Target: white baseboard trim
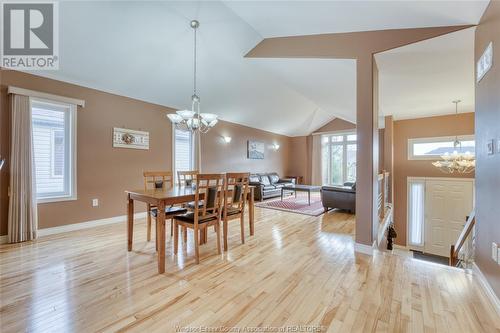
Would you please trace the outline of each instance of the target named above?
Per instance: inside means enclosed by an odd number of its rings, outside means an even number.
[[[406,246],[395,244],[393,244],[393,248],[396,249],[406,251],[410,251],[410,249]]]
[[[8,236],[6,235],[2,235],[4,236],[0,236],[0,245],[2,244],[6,244],[8,241]]]
[[[494,307],[497,312],[498,315],[500,315],[500,300],[483,274],[475,262],[473,265],[472,270],[474,274],[478,279],[485,293],[490,300]]]
[[[127,215],[123,215],[114,217],[90,221],[78,223],[61,226],[49,228],[39,229],[38,232],[38,237],[42,237],[55,234],[85,229],[116,223],[123,222],[127,222]],[[146,212],[142,212],[140,213],[135,213],[134,216],[135,219],[144,218],[146,217]]]
[[[357,252],[369,255],[373,255],[374,248],[373,247],[373,246],[368,245],[355,242],[354,247],[355,252]]]

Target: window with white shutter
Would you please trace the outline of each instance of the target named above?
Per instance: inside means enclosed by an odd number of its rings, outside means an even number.
[[[37,198],[39,202],[45,202],[76,199],[75,144],[76,131],[75,124],[75,115],[76,106],[69,104],[49,101],[32,98],[31,102],[34,162],[35,166]]]
[[[193,137],[192,133],[188,131],[184,131],[174,128],[174,162],[175,172],[180,171],[187,171],[193,169]]]

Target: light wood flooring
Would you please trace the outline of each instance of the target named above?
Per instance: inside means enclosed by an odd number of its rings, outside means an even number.
[[[111,332],[115,331],[166,332],[189,328],[194,332],[209,328],[246,328],[267,326],[267,332],[276,332],[283,326],[308,325],[308,331],[349,332],[500,332],[500,321],[474,277],[462,271],[387,253],[376,253],[373,257],[353,252],[354,217],[334,211],[317,218],[266,209],[256,208],[256,233],[242,246],[239,241],[239,224],[233,220],[230,229],[229,253],[216,254],[214,233],[210,229],[208,243],[201,247],[201,264],[194,264],[191,234],[187,245],[177,258],[172,255],[172,239],[168,234],[166,274],[158,275],[153,242],[146,242],[146,224],[140,220],[135,227],[133,252],[127,252],[126,227],[124,223],[44,237],[33,243],[0,246],[0,332]]]

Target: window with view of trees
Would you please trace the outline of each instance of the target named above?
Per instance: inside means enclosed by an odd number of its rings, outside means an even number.
[[[357,135],[354,133],[341,133],[337,134],[322,135],[322,172],[323,184],[334,185],[342,185],[347,182],[356,182],[356,162],[357,140]]]

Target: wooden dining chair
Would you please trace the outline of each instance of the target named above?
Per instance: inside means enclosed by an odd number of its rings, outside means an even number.
[[[193,171],[177,171],[178,181],[179,186],[183,186],[190,185],[191,182],[195,182],[196,180],[196,176],[200,173],[196,170],[191,170]]]
[[[173,187],[173,177],[172,172],[168,171],[143,171],[144,185],[144,190],[153,189],[167,189]],[[171,235],[173,235],[173,217],[178,214],[182,214],[187,212],[187,209],[180,207],[171,206],[165,208],[165,218],[171,220]],[[147,204],[147,241],[151,241],[151,223],[152,217],[157,218],[158,214],[157,207]],[[155,232],[156,234],[156,227]]]
[[[190,171],[179,171],[177,172],[178,178],[178,182],[179,186],[191,186],[191,185],[196,183],[196,179],[199,172],[198,170],[194,170]],[[190,210],[194,209],[194,202],[190,202],[185,204],[186,207]],[[204,205],[203,200],[198,201],[199,208],[200,208]]]
[[[202,206],[195,204],[193,211],[180,215],[174,216],[174,254],[178,254],[179,234],[179,227],[185,227],[189,229],[193,229],[195,250],[195,255],[196,263],[199,263],[199,245],[200,229],[202,233],[210,226],[215,226],[217,240],[216,242],[218,254],[221,254],[220,233],[221,210],[224,193],[224,174],[198,174],[196,178],[195,201],[196,204],[203,198],[205,204]]]
[[[227,251],[228,247],[228,221],[239,219],[240,223],[241,243],[244,244],[245,240],[244,223],[245,204],[249,189],[249,173],[227,173],[224,185],[224,202],[222,211],[224,251]]]

